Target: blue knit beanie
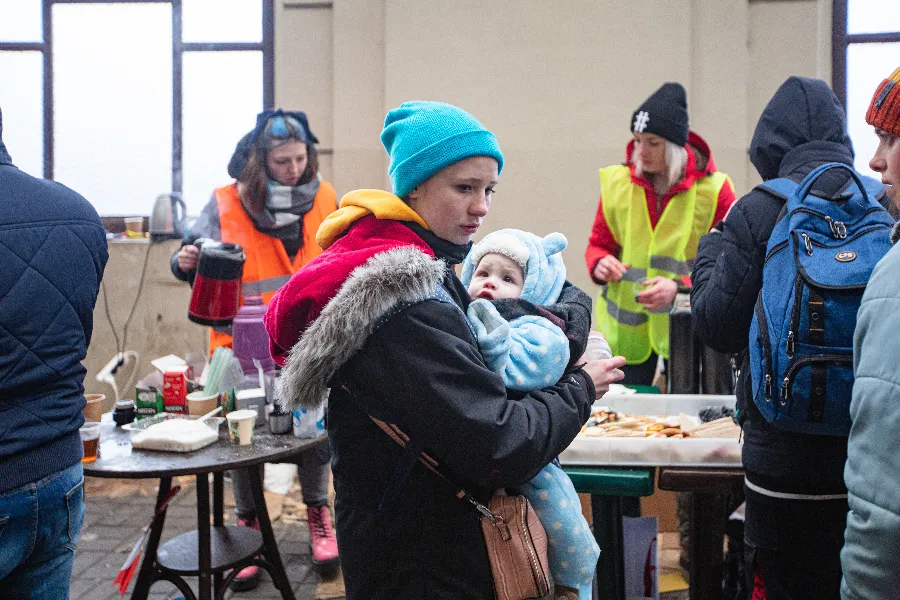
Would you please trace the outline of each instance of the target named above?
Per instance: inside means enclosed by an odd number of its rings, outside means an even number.
[[[404,103],[388,112],[381,135],[381,140],[390,157],[389,173],[394,195],[404,199],[412,189],[446,167],[467,158],[478,156],[487,156],[498,160],[498,175],[503,167],[503,156],[494,134],[487,130],[471,115],[461,109],[446,103],[425,101],[414,101]]]

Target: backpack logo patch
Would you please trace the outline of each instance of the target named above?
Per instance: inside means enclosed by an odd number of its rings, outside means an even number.
[[[836,254],[835,258],[837,261],[845,263],[854,261],[857,257],[856,253],[852,251],[843,251]]]

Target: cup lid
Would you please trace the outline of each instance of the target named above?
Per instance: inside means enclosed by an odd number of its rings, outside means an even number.
[[[243,409],[229,412],[226,417],[229,421],[238,420],[238,421],[257,417],[257,413],[255,410]]]

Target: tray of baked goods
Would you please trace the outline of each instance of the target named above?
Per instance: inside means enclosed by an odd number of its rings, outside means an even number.
[[[580,466],[686,466],[741,467],[741,430],[734,420],[735,397],[730,395],[608,394],[593,405],[591,417],[573,442],[558,458],[563,465]]]

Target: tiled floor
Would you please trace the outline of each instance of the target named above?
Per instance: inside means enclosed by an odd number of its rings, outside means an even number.
[[[71,600],[111,600],[121,598],[112,582],[151,515],[156,495],[156,480],[100,480],[88,478],[86,486],[86,515],[76,555],[71,586]],[[343,598],[339,579],[322,580],[312,568],[308,540],[308,531],[296,489],[286,497],[266,494],[271,514],[280,516],[272,524],[290,582],[298,600],[331,599]],[[196,498],[192,478],[182,478],[183,489],[170,504],[163,536],[164,541],[182,532],[196,529]],[[678,557],[677,540],[663,533],[659,553],[661,574],[678,572]],[[281,598],[267,574],[263,574],[259,587],[251,592],[227,593],[225,598],[236,599],[274,600]],[[158,581],[151,590],[150,600],[167,600],[181,596],[173,584]],[[687,589],[660,594],[661,600],[687,600],[689,596]],[[226,482],[226,506],[233,505]],[[226,507],[226,523],[234,518]],[[187,578],[196,592],[196,580]],[[134,581],[124,596],[130,597]]]
[[[113,583],[121,566],[152,514],[156,493],[154,480],[99,480],[88,478],[86,488],[86,514],[74,565],[70,596],[72,600],[109,600],[121,597]],[[312,568],[306,523],[295,516],[294,512],[285,507],[283,516],[272,524],[287,574],[297,600],[312,600],[316,598],[342,598],[343,594],[335,595],[328,590],[340,589],[340,584],[333,581],[320,582],[320,577]],[[182,532],[196,529],[196,495],[189,479],[185,479],[183,489],[170,504],[163,534],[164,541]],[[281,597],[267,574],[263,574],[259,587],[252,592],[226,593],[226,598],[240,599],[273,600]],[[173,585],[165,581],[154,584],[149,597],[153,600],[165,600],[182,596]],[[196,592],[196,579],[188,577],[192,589]],[[124,597],[130,597],[133,581]],[[226,483],[226,505],[229,496]],[[226,519],[231,520],[233,516],[226,514]]]

